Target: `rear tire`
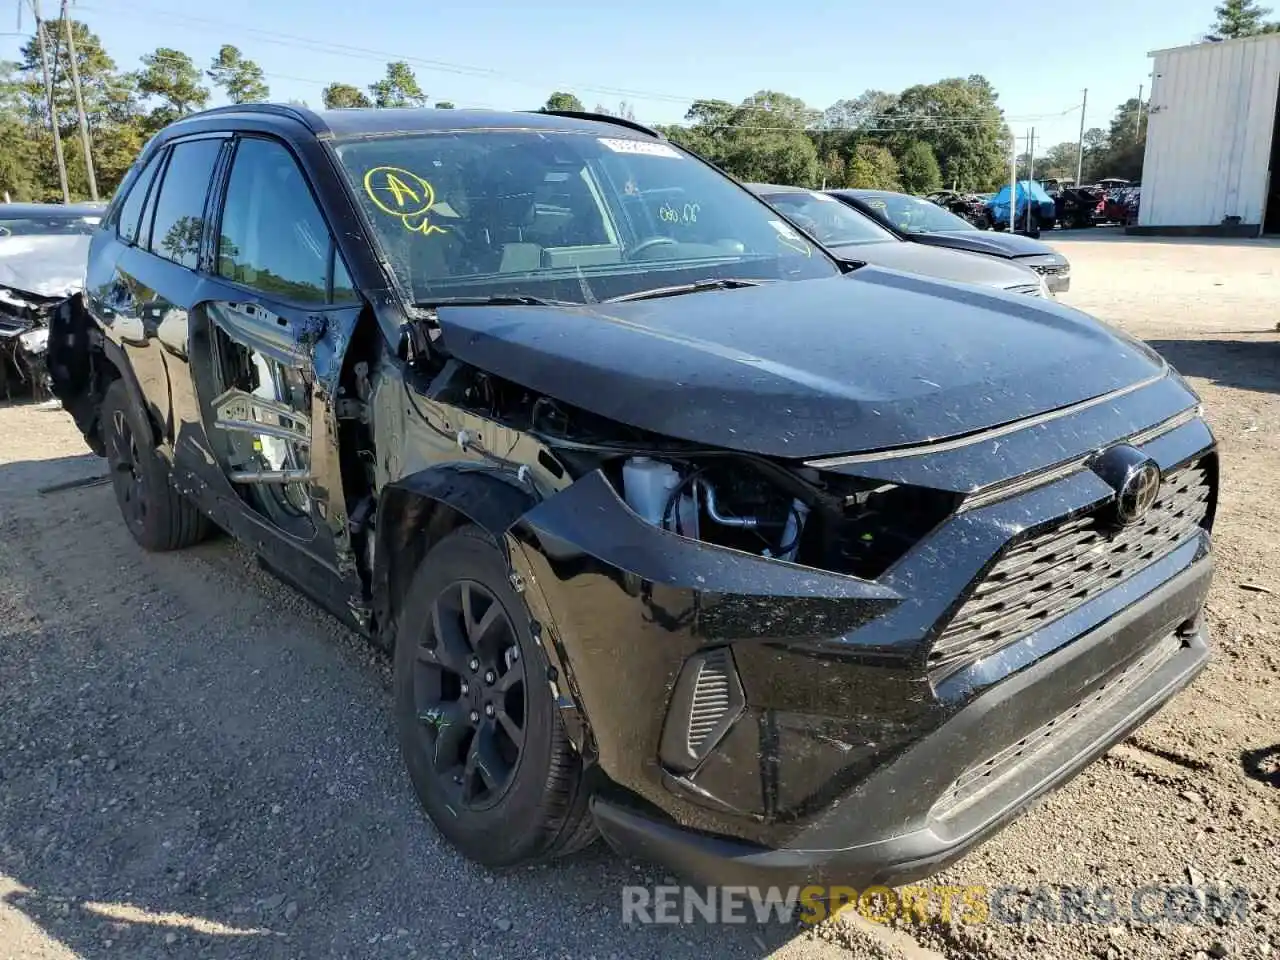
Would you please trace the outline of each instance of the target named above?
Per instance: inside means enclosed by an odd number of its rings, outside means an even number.
[[[510,584],[508,563],[494,542],[476,527],[465,526],[444,537],[421,562],[401,603],[394,654],[395,719],[402,753],[419,802],[441,833],[468,858],[491,867],[509,866],[562,856],[589,845],[597,834],[587,806],[589,795],[580,758],[571,746],[549,688],[546,659],[531,633],[531,613]]]
[[[117,501],[129,531],[139,545],[148,551],[159,552],[175,550],[198,543],[208,535],[210,524],[206,517],[171,485],[169,466],[150,441],[151,430],[133,401],[123,380],[117,378],[107,389],[101,408],[101,426],[110,474]]]

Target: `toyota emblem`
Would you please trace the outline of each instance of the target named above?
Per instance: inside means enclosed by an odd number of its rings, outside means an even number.
[[[1155,461],[1135,448],[1127,445],[1119,445],[1103,451],[1091,465],[1094,472],[1115,490],[1114,519],[1119,526],[1127,526],[1141,521],[1159,499],[1162,480],[1161,470]]]

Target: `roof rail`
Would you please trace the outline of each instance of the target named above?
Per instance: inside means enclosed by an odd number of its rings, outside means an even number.
[[[246,103],[244,104],[232,104],[211,108],[188,115],[180,119],[186,120],[231,113],[263,113],[287,117],[299,121],[315,132],[322,132],[323,125],[318,123],[319,119],[310,109],[303,109],[289,104],[269,103]]]
[[[667,139],[660,132],[636,121],[608,114],[596,112],[540,109],[526,112],[540,113],[562,117],[608,123],[643,133],[653,138],[663,140]]]

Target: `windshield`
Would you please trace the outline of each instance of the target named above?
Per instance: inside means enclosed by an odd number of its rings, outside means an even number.
[[[972,224],[930,201],[902,194],[876,194],[872,195],[859,195],[859,199],[905,233],[928,233],[946,231],[967,231],[976,229]]]
[[[587,133],[480,130],[437,133],[347,141],[335,150],[374,228],[376,238],[401,283],[416,303],[454,298],[527,296],[575,302],[592,302],[669,285],[721,279],[796,280],[837,275],[836,265],[751,195],[703,163],[666,142],[597,136]]]
[[[17,217],[6,217],[0,214],[0,237],[17,236],[46,236],[91,235],[94,231],[101,218],[96,215],[72,216],[52,216],[44,215]]]
[[[830,246],[891,242],[898,239],[869,218],[827,195],[808,191],[788,191],[765,195],[766,200],[825,245]]]

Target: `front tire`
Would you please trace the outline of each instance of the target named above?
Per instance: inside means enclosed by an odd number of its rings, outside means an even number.
[[[494,868],[534,862],[573,852],[591,843],[596,835],[589,811],[581,761],[570,745],[549,688],[544,655],[532,637],[530,611],[511,585],[506,559],[493,541],[475,527],[462,527],[441,540],[422,561],[401,604],[394,654],[395,719],[402,753],[420,804],[442,834],[468,858]]]
[[[193,504],[172,487],[168,465],[150,441],[151,433],[142,413],[132,401],[124,381],[116,378],[107,389],[102,403],[101,421],[106,457],[117,502],[130,533],[142,548],[155,552],[171,551],[193,545],[206,538],[210,528],[209,521]]]

